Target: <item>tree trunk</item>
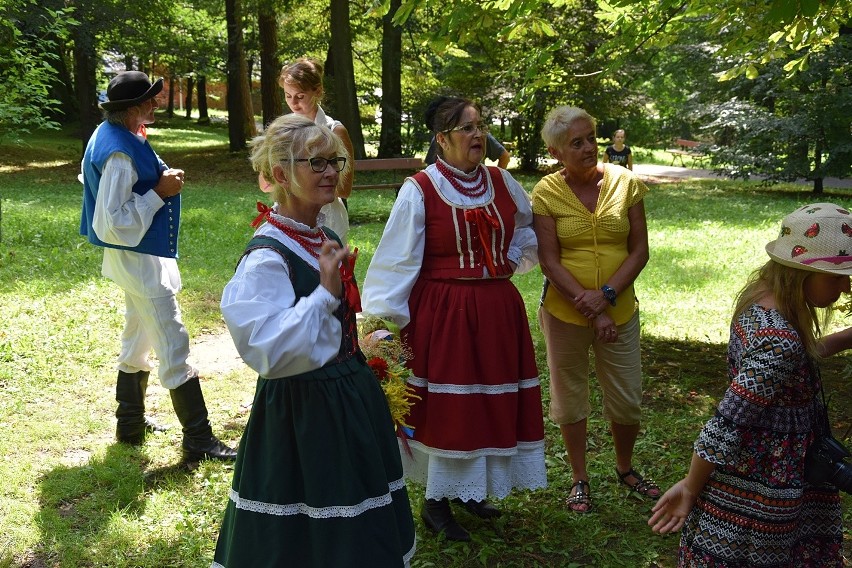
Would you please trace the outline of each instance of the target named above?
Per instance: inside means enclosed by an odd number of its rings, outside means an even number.
[[[257,135],[257,128],[255,123],[252,99],[251,94],[251,83],[250,62],[243,56],[241,68],[241,74],[243,78],[241,88],[243,89],[244,119],[243,125],[245,137],[251,138]]]
[[[99,123],[101,116],[97,106],[96,79],[96,72],[98,60],[95,48],[93,30],[88,26],[82,24],[73,28],[75,70],[74,75],[77,101],[80,119],[80,135],[84,150],[90,137]]]
[[[174,98],[175,88],[176,82],[174,74],[170,74],[169,81],[169,91],[167,109],[167,118],[174,118]]]
[[[77,119],[77,103],[73,90],[73,79],[67,63],[67,51],[65,43],[54,34],[50,34],[50,39],[56,43],[59,53],[53,64],[57,74],[52,76],[50,87],[50,98],[60,101],[58,106],[48,109],[48,117],[62,124],[67,124]]]
[[[240,151],[246,149],[246,138],[243,126],[245,121],[242,85],[245,81],[245,75],[241,71],[244,61],[242,14],[241,0],[225,0],[228,47],[227,52],[227,99],[229,142],[230,151]]]
[[[329,50],[334,81],[335,111],[334,118],[340,120],[347,129],[353,145],[354,159],[360,159],[365,157],[364,139],[361,127],[354,74],[354,69],[352,57],[352,42],[349,18],[349,4],[347,0],[330,0],[330,18],[331,40]]]
[[[401,69],[402,31],[401,27],[394,25],[392,21],[394,15],[401,5],[401,0],[390,0],[390,8],[383,18],[382,27],[382,74],[381,127],[378,154],[380,158],[400,157],[402,152],[401,124],[402,114]]]
[[[198,124],[209,124],[210,122],[206,97],[206,76],[199,74],[197,86],[197,94],[199,114]]]
[[[823,176],[822,171],[823,143],[823,133],[820,128],[819,135],[815,141],[814,154],[814,168],[813,170],[815,175],[814,182],[813,193],[819,195],[823,193]]]
[[[543,92],[537,92],[534,96],[534,104],[524,112],[523,120],[514,120],[512,131],[516,133],[518,153],[520,160],[520,167],[522,171],[537,171],[541,143],[540,132],[543,125],[545,112],[544,105],[546,98]]]
[[[185,114],[185,118],[190,120],[192,112],[192,98],[194,87],[194,78],[191,74],[187,78],[185,100],[184,98]]]
[[[278,47],[277,43],[277,18],[270,2],[262,2],[259,8],[258,21],[260,48],[262,122],[264,127],[277,117],[282,114],[282,102],[278,80],[280,69],[280,63],[277,56]]]

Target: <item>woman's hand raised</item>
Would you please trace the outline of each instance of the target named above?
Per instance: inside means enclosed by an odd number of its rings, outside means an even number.
[[[323,242],[318,259],[320,271],[320,284],[330,292],[335,297],[340,298],[342,294],[342,285],[339,267],[340,264],[349,253],[349,246],[340,247],[336,242],[330,240]]]

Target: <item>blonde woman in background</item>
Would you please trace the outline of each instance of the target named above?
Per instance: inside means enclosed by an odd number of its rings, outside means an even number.
[[[626,134],[623,129],[617,129],[613,136],[613,143],[607,146],[602,158],[603,163],[611,163],[622,166],[630,170],[633,170],[633,158],[631,148],[625,144]]]

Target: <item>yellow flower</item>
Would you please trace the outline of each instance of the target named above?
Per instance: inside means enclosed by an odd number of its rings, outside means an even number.
[[[385,322],[377,318],[366,318],[359,322],[360,339],[359,344],[368,364],[376,375],[384,392],[393,421],[397,429],[401,427],[409,427],[404,420],[409,414],[413,400],[420,398],[406,382],[411,373],[406,364],[411,357],[410,352],[397,337],[386,330]]]

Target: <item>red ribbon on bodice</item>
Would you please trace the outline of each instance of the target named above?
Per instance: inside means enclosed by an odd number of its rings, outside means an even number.
[[[268,206],[261,202],[257,202],[256,205],[257,210],[259,213],[252,222],[251,225],[252,227],[257,228],[261,224],[263,220],[272,209],[272,208]]]
[[[362,311],[360,294],[354,276],[354,271],[358,253],[358,248],[356,247],[353,252],[344,258],[340,266],[340,274],[344,289],[344,295],[348,304],[351,306],[354,312],[358,313]]]
[[[487,270],[492,277],[497,276],[497,270],[491,246],[492,241],[491,236],[492,229],[499,229],[500,225],[499,220],[489,214],[483,206],[478,208],[465,210],[464,215],[465,221],[472,224],[476,227],[486,264]]]
[[[340,265],[339,270],[345,298],[350,307],[357,313],[362,311],[360,294],[354,276],[354,271],[358,253],[358,248],[356,247],[353,252],[344,258]],[[259,213],[250,225],[257,228],[273,209],[261,202],[257,202],[256,206]],[[287,232],[296,230],[279,225],[271,221],[274,225],[299,242],[299,234],[294,235]],[[319,252],[310,248],[306,248],[306,243],[300,242],[301,246],[317,259]],[[320,232],[321,240],[327,240],[324,232]]]

